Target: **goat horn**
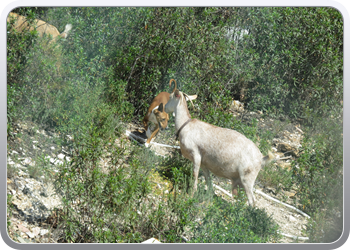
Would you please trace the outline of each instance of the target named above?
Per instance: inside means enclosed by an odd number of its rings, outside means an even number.
[[[193,103],[189,96],[187,94],[183,93],[183,95],[189,99],[192,105],[193,110],[195,108]]]
[[[169,83],[169,87],[171,87],[171,83],[174,81],[175,82],[175,86],[172,92],[172,93],[176,90],[177,86],[176,80],[175,79],[171,79]]]

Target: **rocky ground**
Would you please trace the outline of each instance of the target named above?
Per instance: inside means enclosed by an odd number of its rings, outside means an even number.
[[[13,240],[22,243],[40,243],[57,242],[62,232],[57,227],[57,216],[61,205],[60,197],[55,192],[50,176],[57,174],[59,164],[70,160],[68,150],[65,146],[58,146],[55,142],[56,134],[49,131],[36,129],[35,124],[21,123],[17,125],[17,132],[25,135],[13,140],[8,140],[7,168],[7,192],[11,199],[9,203],[13,209],[8,209],[10,226],[8,233]],[[256,193],[257,206],[266,210],[280,226],[280,231],[285,234],[300,237],[306,237],[302,232],[307,222],[306,217],[291,209],[268,199]],[[276,163],[281,167],[290,168],[290,161],[298,155],[303,132],[298,124],[287,124],[281,129],[273,141],[274,147],[274,155],[278,159]],[[150,149],[157,154],[165,157],[171,156],[171,152],[179,149],[158,145],[163,144],[174,146],[178,145],[175,140],[173,122],[171,117],[169,129],[159,133],[154,142],[159,144],[151,144]],[[289,192],[276,194],[274,188],[263,185],[257,182],[255,188],[277,199],[284,197],[284,203],[293,204],[295,192]],[[255,118],[259,120],[259,126],[263,129],[276,130],[275,126],[276,122],[272,120],[263,120],[260,113],[247,113],[243,116],[239,109],[233,113],[249,122],[249,119]],[[126,124],[124,129],[138,136],[145,138],[144,130],[136,124]],[[228,181],[218,178],[214,178],[213,183],[228,190],[230,185]],[[230,198],[220,190],[216,190],[216,194],[226,199]],[[283,237],[282,242],[287,243],[296,241],[289,237]],[[165,187],[164,183],[159,183]],[[49,171],[50,175],[45,174]]]

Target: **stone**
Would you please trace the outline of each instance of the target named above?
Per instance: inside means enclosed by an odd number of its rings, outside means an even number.
[[[50,231],[46,229],[42,229],[41,231],[40,229],[40,235],[42,236],[48,233]]]
[[[62,160],[64,159],[65,155],[61,153],[56,157]]]
[[[299,151],[296,147],[285,142],[282,142],[277,145],[277,150],[281,152],[287,152],[291,154],[296,157],[300,156],[299,155]]]
[[[290,214],[289,219],[291,222],[295,222],[298,220],[296,218],[291,215]]]
[[[31,232],[26,232],[26,233],[30,238],[34,238],[36,236]]]
[[[160,241],[154,238],[151,238],[147,240],[143,242],[140,243],[162,243]]]
[[[232,111],[243,112],[244,110],[244,104],[240,102],[237,100],[233,100],[230,106],[230,110]]]
[[[40,231],[40,228],[38,227],[36,227],[32,229],[32,234],[33,232],[34,237],[38,235],[39,235]]]
[[[24,233],[29,232],[29,229],[20,224],[18,225],[17,226],[17,227],[20,231]]]

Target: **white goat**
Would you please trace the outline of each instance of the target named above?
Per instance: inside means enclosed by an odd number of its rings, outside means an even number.
[[[218,127],[196,119],[191,119],[185,99],[185,94],[174,88],[169,100],[165,106],[165,112],[170,113],[175,111],[175,127],[180,143],[180,147],[182,155],[193,162],[194,184],[194,191],[197,191],[197,186],[199,169],[202,168],[204,173],[207,185],[211,184],[209,170],[217,176],[226,178],[232,180],[232,194],[237,196],[237,186],[244,188],[248,198],[249,205],[255,206],[255,199],[253,193],[253,187],[257,176],[261,168],[270,161],[273,157],[271,153],[264,157],[256,145],[250,140],[236,131],[224,128]]]

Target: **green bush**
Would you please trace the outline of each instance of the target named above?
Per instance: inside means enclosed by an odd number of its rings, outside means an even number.
[[[200,116],[203,117],[214,110],[221,109],[226,110],[234,97],[245,101],[249,109],[260,109],[270,114],[285,112],[292,117],[299,117],[309,120],[308,113],[326,114],[327,110],[339,108],[342,94],[342,21],[340,13],[330,8],[187,8],[52,8],[45,10],[45,17],[61,30],[67,22],[73,24],[73,31],[63,45],[64,63],[64,78],[60,80],[48,74],[41,79],[54,79],[50,85],[64,86],[64,79],[78,79],[92,86],[103,84],[105,89],[104,95],[112,105],[121,106],[120,114],[127,119],[137,116],[143,116],[152,98],[161,91],[170,91],[167,84],[171,78],[175,78],[180,89],[191,94],[199,94],[196,102],[200,109]],[[55,63],[43,61],[46,67]],[[322,22],[317,21],[322,17]]]
[[[106,148],[108,144],[102,140],[98,140],[99,136],[95,136],[96,142],[79,147],[80,151],[73,157],[71,164],[63,167],[57,182],[60,186],[60,191],[63,195],[64,207],[64,216],[61,223],[65,230],[64,241],[75,242],[140,242],[154,236],[161,238],[165,242],[181,242],[180,236],[183,232],[186,225],[190,223],[194,213],[194,200],[184,193],[174,194],[162,194],[162,199],[154,200],[151,188],[152,184],[150,174],[156,158],[152,153],[147,150],[134,147],[129,148],[133,157],[129,160],[125,159],[124,150],[113,146],[109,146],[109,156],[110,164],[103,169],[99,168],[99,160],[102,151],[99,147]],[[177,186],[185,180],[181,174],[174,178]]]
[[[322,116],[332,109],[339,107],[342,99],[343,79],[342,75],[343,55],[343,46],[342,42],[343,32],[343,23],[341,13],[332,8],[295,8],[257,8],[252,11],[250,21],[251,27],[250,31],[252,40],[248,48],[254,51],[253,58],[255,66],[254,79],[249,85],[249,107],[259,108],[270,113],[281,109],[292,117],[301,117],[306,119],[307,112],[317,113]]]
[[[23,30],[22,32],[17,32],[12,26],[14,21],[12,18],[7,24],[7,121],[8,119],[7,128],[7,132],[8,136],[12,130],[12,126],[20,117],[21,111],[18,104],[23,99],[22,92],[24,88],[22,79],[23,75],[22,71],[23,72],[26,68],[26,63],[28,60],[29,54],[28,52],[37,38],[37,34],[36,31]],[[28,17],[29,22],[32,21],[35,17],[34,13],[31,13]]]
[[[301,208],[313,215],[317,219],[316,224],[311,224],[309,233],[313,235],[312,240],[319,242],[331,242],[340,237],[342,230],[341,218],[343,213],[343,135],[342,118],[333,117],[329,119],[316,119],[314,122],[315,126],[308,132],[303,141],[303,150],[300,156],[293,164],[294,178],[293,178],[298,186],[298,197],[300,197]],[[323,229],[325,233],[321,233]]]
[[[237,200],[232,204],[227,202],[219,197],[215,197],[214,202],[208,207],[204,218],[200,221],[199,225],[193,225],[193,232],[194,235],[190,242],[193,243],[248,243],[277,242],[280,236],[277,232],[278,226],[267,213],[263,210],[247,206],[244,201]]]

